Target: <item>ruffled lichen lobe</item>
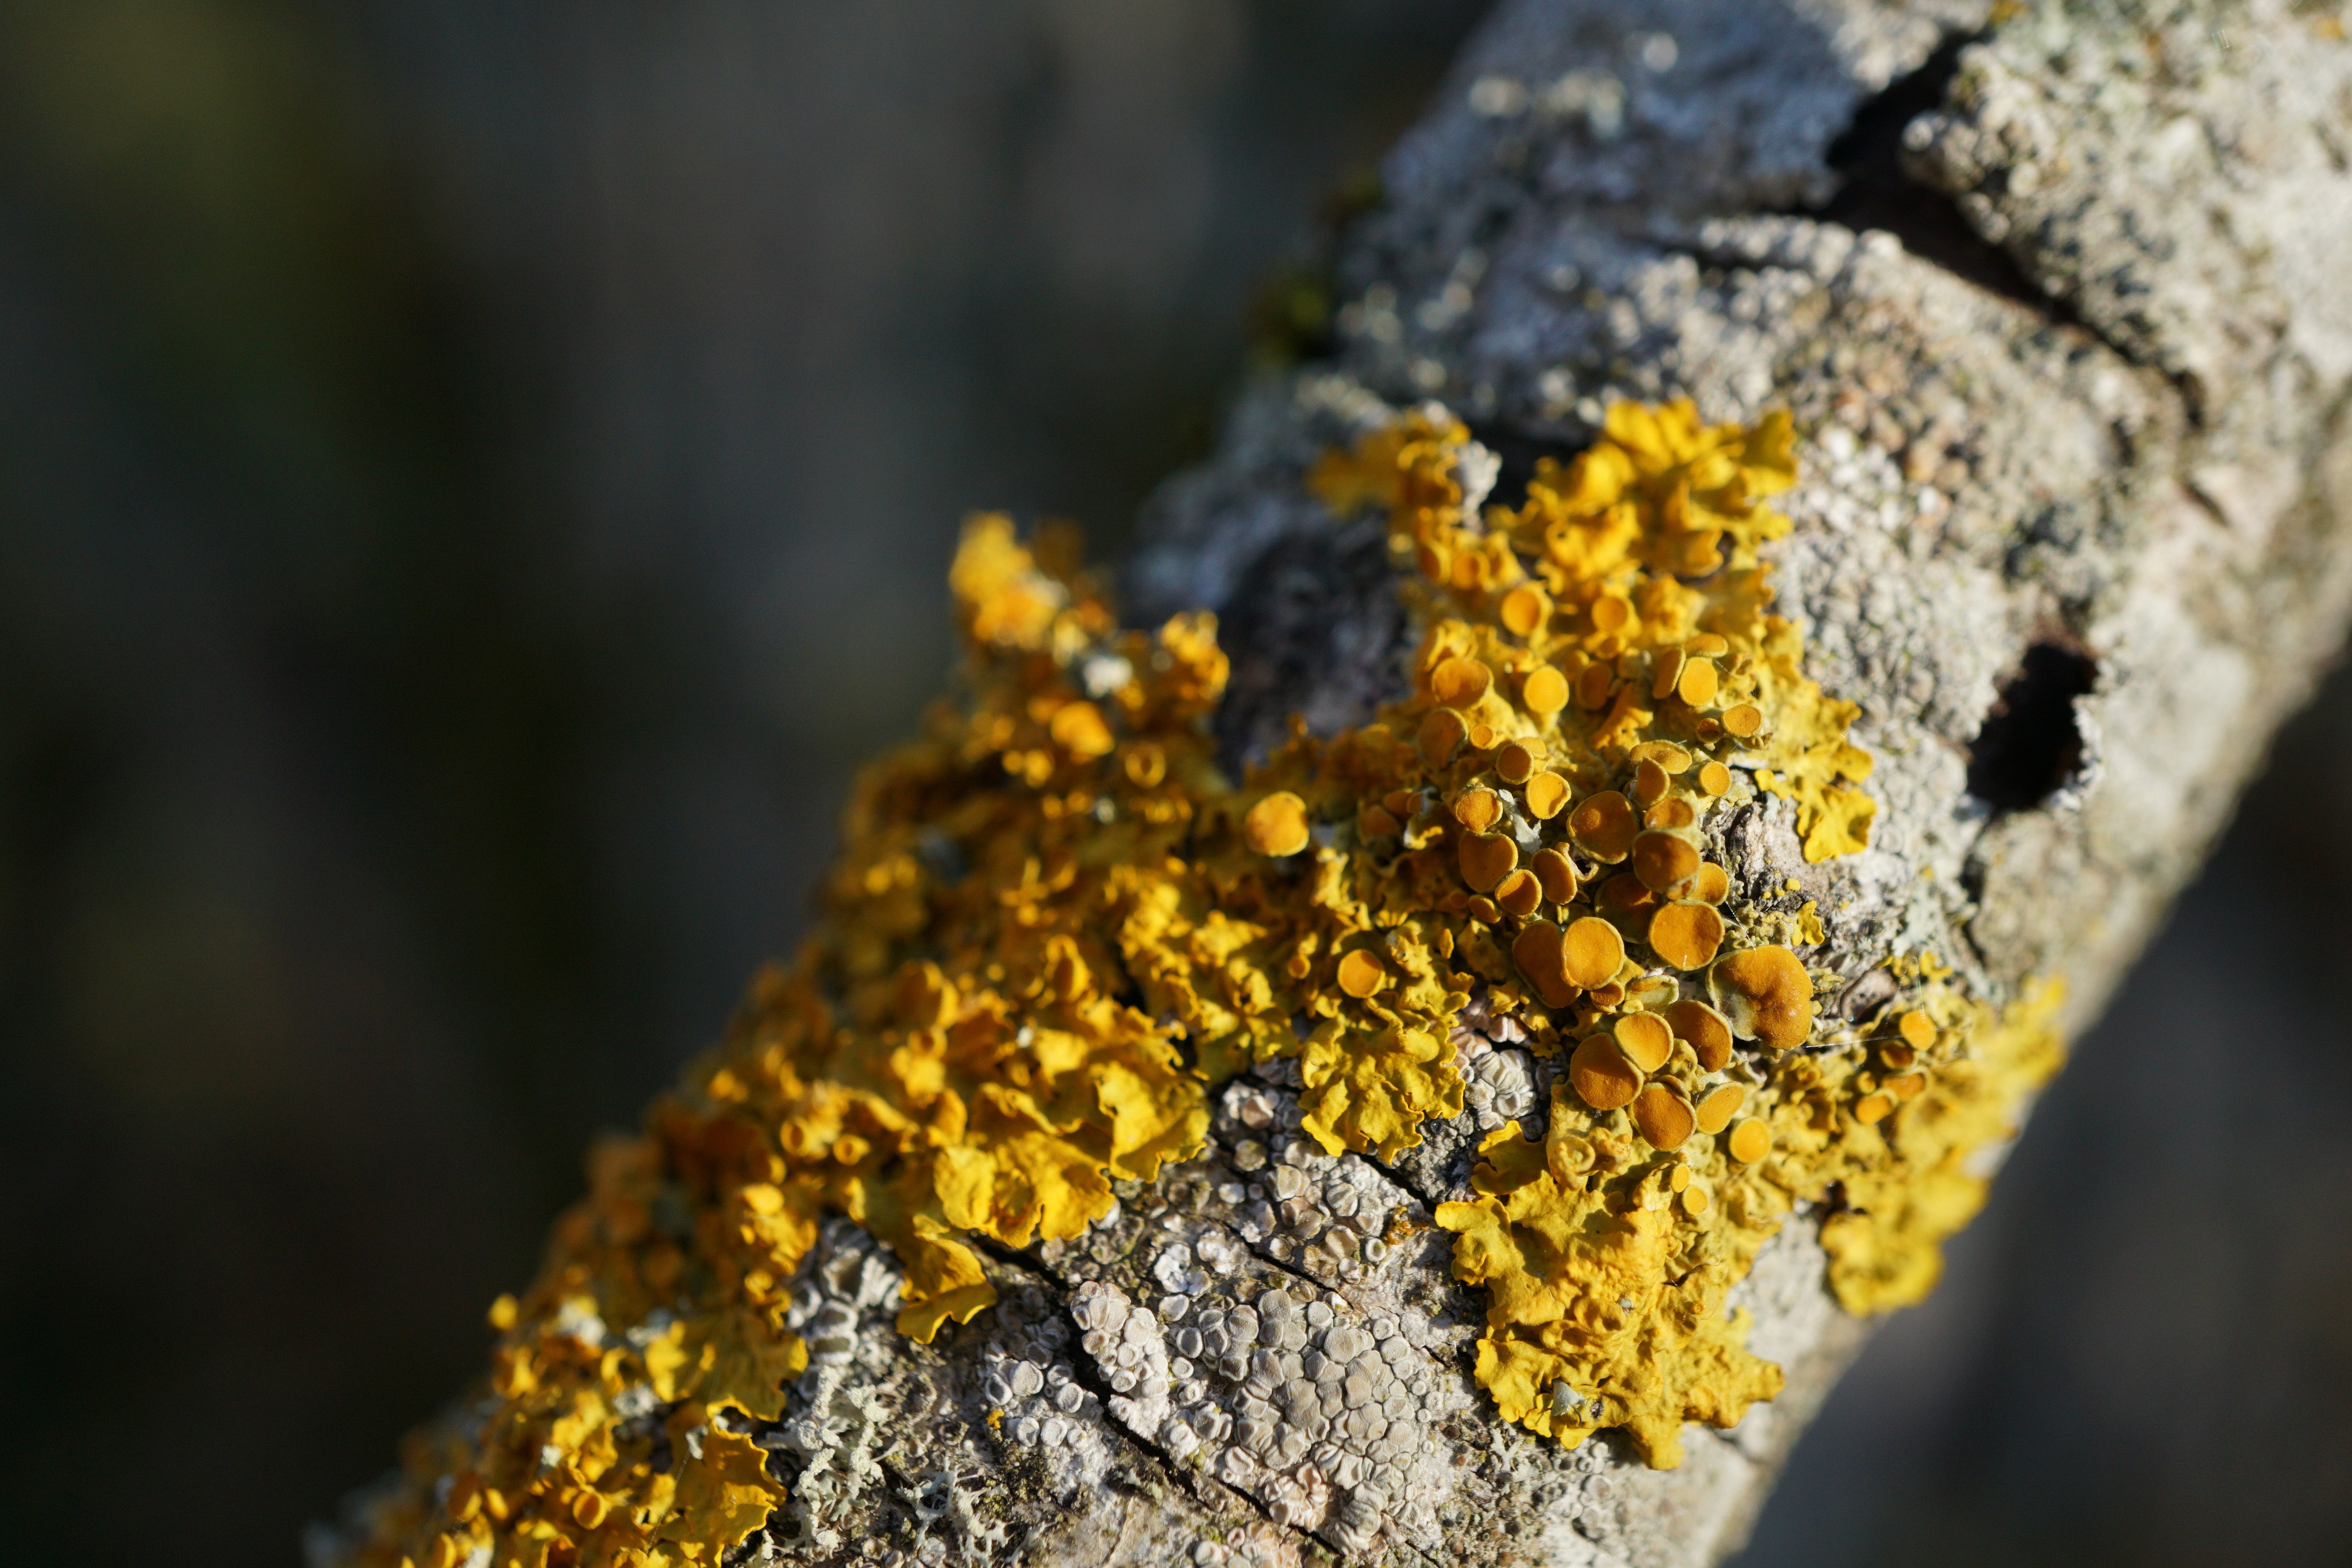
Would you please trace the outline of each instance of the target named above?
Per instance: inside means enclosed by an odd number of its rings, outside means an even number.
[[[1873,1020],[1822,1029],[1802,949],[1821,942],[1819,920],[1751,905],[1717,854],[1728,814],[1777,796],[1813,861],[1862,848],[1874,815],[1851,706],[1821,692],[1758,552],[1790,527],[1765,501],[1796,479],[1790,422],[1707,426],[1684,404],[1612,409],[1602,439],[1567,465],[1542,463],[1517,505],[1482,505],[1491,468],[1462,426],[1436,407],[1402,415],[1318,466],[1308,483],[1336,513],[1381,511],[1420,632],[1408,695],[1353,731],[1293,736],[1238,786],[1218,774],[1209,725],[1227,674],[1209,616],[1124,629],[1066,531],[1021,542],[1001,516],[970,522],[950,576],[968,654],[959,693],[856,784],[818,928],[792,963],[763,972],[727,1037],[629,1138],[598,1151],[587,1199],[561,1221],[538,1284],[497,1310],[495,1371],[483,1404],[413,1441],[407,1483],[373,1501],[362,1563],[627,1564],[715,1563],[787,1501],[753,1439],[808,1358],[787,1321],[790,1285],[828,1214],[846,1216],[887,1245],[904,1270],[898,1327],[924,1342],[995,1300],[975,1244],[1076,1237],[1112,1208],[1114,1181],[1142,1181],[1202,1148],[1211,1087],[1277,1058],[1296,1060],[1301,1130],[1326,1149],[1394,1157],[1465,1108],[1454,1034],[1474,1001],[1552,1064],[1551,1112],[1539,1140],[1510,1122],[1485,1141],[1466,1199],[1439,1205],[1458,1278],[1487,1292],[1475,1373],[1507,1418],[1567,1443],[1617,1426],[1654,1465],[1675,1464],[1685,1420],[1728,1426],[1781,1384],[1725,1300],[1797,1205],[1823,1203],[1832,1287],[1859,1312],[1916,1300],[1934,1281],[1937,1244],[1982,1201],[1969,1152],[2006,1135],[2018,1099],[2057,1064],[2052,996],[1996,1016],[1925,958],[1890,955],[1902,999]]]

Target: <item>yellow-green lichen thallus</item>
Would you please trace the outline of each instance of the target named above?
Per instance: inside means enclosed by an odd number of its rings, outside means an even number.
[[[1507,1418],[1565,1441],[1621,1426],[1653,1464],[1675,1464],[1684,1420],[1727,1426],[1780,1385],[1724,1299],[1794,1206],[1840,1186],[1845,1206],[1822,1226],[1833,1289],[1856,1311],[1913,1301],[1934,1282],[1938,1246],[1982,1201],[1965,1156],[2005,1133],[2017,1100],[2057,1065],[2052,991],[2000,1017],[1951,988],[1930,955],[1895,962],[1905,999],[1843,1046],[1814,1037],[1814,979],[1793,949],[1821,941],[1817,920],[1749,907],[1706,850],[1711,817],[1759,794],[1785,798],[1809,860],[1862,848],[1874,816],[1853,715],[1803,674],[1801,635],[1779,616],[1758,547],[1790,526],[1762,503],[1796,477],[1789,422],[1705,426],[1685,405],[1613,408],[1603,438],[1566,468],[1544,464],[1517,508],[1465,509],[1465,430],[1438,409],[1409,413],[1318,466],[1310,484],[1335,512],[1381,510],[1422,629],[1411,694],[1360,729],[1325,740],[1299,732],[1238,789],[1217,774],[1206,730],[1227,675],[1211,616],[1180,616],[1150,634],[1122,629],[1067,532],[1021,544],[1002,517],[970,523],[950,578],[969,651],[968,692],[858,782],[820,927],[792,966],[761,974],[737,1025],[633,1137],[603,1147],[531,1291],[492,1310],[501,1339],[479,1420],[412,1438],[404,1485],[373,1503],[364,1563],[454,1568],[487,1547],[497,1565],[713,1563],[787,1500],[744,1427],[776,1416],[807,1352],[787,1327],[788,1289],[825,1215],[845,1215],[889,1247],[906,1270],[899,1328],[924,1342],[995,1300],[969,1238],[1075,1237],[1113,1206],[1112,1186],[1201,1151],[1213,1085],[1276,1058],[1297,1058],[1302,1129],[1326,1150],[1396,1154],[1465,1105],[1453,1031],[1475,997],[1557,1069],[1544,1138],[1507,1122],[1484,1142],[1469,1200],[1440,1205],[1458,1277],[1487,1290],[1476,1374]]]

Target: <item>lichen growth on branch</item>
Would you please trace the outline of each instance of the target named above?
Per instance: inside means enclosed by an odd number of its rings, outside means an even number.
[[[827,1215],[845,1215],[886,1244],[905,1269],[899,1328],[924,1342],[995,1300],[974,1244],[1076,1237],[1113,1206],[1113,1181],[1141,1181],[1202,1148],[1211,1087],[1276,1058],[1295,1058],[1303,1130],[1325,1149],[1395,1156],[1465,1106],[1454,1035],[1467,1008],[1511,1019],[1556,1070],[1547,1131],[1533,1141],[1509,1121],[1485,1142],[1469,1200],[1440,1205],[1459,1278],[1488,1291],[1475,1374],[1507,1418],[1564,1441],[1622,1426],[1653,1464],[1675,1464],[1684,1420],[1727,1426],[1780,1385],[1724,1299],[1795,1205],[1843,1194],[1822,1231],[1839,1298],[1858,1311],[1914,1300],[1933,1282],[1937,1244],[1981,1202],[1968,1153],[2005,1133],[2015,1100],[2056,1064],[2049,994],[2002,1018],[1958,994],[1924,955],[1894,961],[1904,999],[1860,1025],[1816,1018],[1813,911],[1780,912],[1707,856],[1732,811],[1782,801],[1810,860],[1864,847],[1874,815],[1851,707],[1820,691],[1757,552],[1790,525],[1763,503],[1796,479],[1790,422],[1706,427],[1688,405],[1613,409],[1603,439],[1568,466],[1541,465],[1517,506],[1482,505],[1492,463],[1442,409],[1406,414],[1318,465],[1308,482],[1336,513],[1380,510],[1422,628],[1406,697],[1345,734],[1296,732],[1237,788],[1218,774],[1208,726],[1227,676],[1212,616],[1180,616],[1151,633],[1122,628],[1069,532],[1047,530],[1024,547],[1001,516],[970,523],[950,578],[969,652],[962,693],[857,783],[819,927],[793,964],[763,973],[730,1032],[631,1138],[603,1148],[531,1292],[493,1312],[501,1335],[487,1403],[412,1443],[407,1482],[372,1503],[367,1563],[663,1564],[715,1562],[787,1500],[753,1439],[807,1360],[786,1319],[793,1280]]]

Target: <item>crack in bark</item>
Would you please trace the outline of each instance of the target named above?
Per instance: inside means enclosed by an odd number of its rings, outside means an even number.
[[[1343,1560],[1348,1555],[1318,1532],[1280,1523],[1258,1499],[1202,1468],[1181,1465],[1156,1438],[1147,1437],[1121,1421],[1112,1413],[1109,1401],[1118,1395],[1102,1377],[1099,1369],[1082,1350],[1069,1358],[1074,1380],[1095,1394],[1104,1412],[1101,1426],[1155,1460],[1171,1483],[1201,1501],[1198,1483],[1204,1482],[1242,1501],[1271,1526],[1312,1539]],[[992,1238],[974,1234],[972,1242],[1004,1267],[1031,1272],[1061,1293],[1066,1310],[1074,1290],[1067,1280],[1049,1267]]]

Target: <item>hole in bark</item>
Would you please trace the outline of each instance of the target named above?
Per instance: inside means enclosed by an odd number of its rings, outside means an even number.
[[[1472,426],[1472,437],[1495,453],[1500,461],[1496,487],[1487,499],[1488,503],[1516,508],[1525,503],[1528,483],[1535,475],[1540,460],[1548,457],[1566,468],[1583,447],[1556,440],[1518,435],[1496,426]]]
[[[2039,805],[2073,777],[2081,763],[2083,745],[2074,702],[2095,688],[2098,666],[2086,651],[2068,643],[2045,639],[2030,645],[2016,673],[2004,681],[1969,752],[1968,791],[2000,813],[2029,809]]]
[[[1901,144],[1905,130],[1918,114],[1940,108],[1958,68],[1960,52],[1981,35],[1961,35],[1948,40],[1916,70],[1896,79],[1860,105],[1851,124],[1828,148],[1825,161],[1843,180],[1836,195],[1811,216],[1842,224],[1858,232],[1877,227],[1898,236],[1906,250],[1992,291],[2048,312],[2053,302],[1999,247],[1985,239],[1969,224],[1951,197],[1908,176],[1903,169]]]

